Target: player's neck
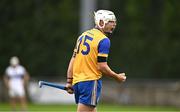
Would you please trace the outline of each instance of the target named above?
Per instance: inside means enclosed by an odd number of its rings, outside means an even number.
[[[96,26],[95,25],[95,29],[97,29],[103,33],[103,34],[107,36],[107,35],[103,30],[103,29]]]

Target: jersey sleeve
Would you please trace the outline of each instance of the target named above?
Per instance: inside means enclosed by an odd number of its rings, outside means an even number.
[[[110,46],[110,42],[109,38],[105,38],[103,39],[99,42],[98,49],[98,56],[103,57],[108,57]]]
[[[10,72],[9,68],[10,67],[6,68],[5,73],[6,76],[9,76],[9,70]]]

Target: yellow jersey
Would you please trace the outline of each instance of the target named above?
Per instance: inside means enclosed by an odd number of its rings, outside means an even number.
[[[77,40],[75,49],[74,50],[75,58],[74,56],[73,71],[73,85],[76,83],[84,81],[95,80],[99,79],[102,77],[102,73],[97,69],[98,57],[106,57],[107,59],[108,55],[110,46],[110,42],[109,38],[104,35],[100,30],[93,28],[95,29],[88,30],[81,34]]]

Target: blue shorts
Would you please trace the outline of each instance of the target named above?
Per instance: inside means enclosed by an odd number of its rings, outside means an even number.
[[[98,80],[85,81],[76,83],[73,87],[74,91],[76,104],[81,103],[85,105],[94,106],[94,108],[97,104],[98,103],[101,92],[102,84],[102,80],[100,79]]]

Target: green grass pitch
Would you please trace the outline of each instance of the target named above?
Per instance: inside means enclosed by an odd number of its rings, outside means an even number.
[[[124,106],[112,104],[102,104],[102,103],[98,105],[97,112],[180,112],[180,108],[174,107],[169,107],[165,106],[167,107],[151,106]],[[42,112],[76,112],[76,105],[48,105],[32,104],[28,104],[28,112],[39,112],[37,111]],[[9,104],[0,103],[0,112],[12,111],[11,110]]]

